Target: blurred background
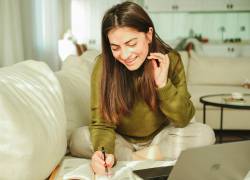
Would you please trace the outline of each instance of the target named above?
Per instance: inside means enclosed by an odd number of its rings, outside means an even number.
[[[28,59],[33,59],[46,62],[55,71],[60,69],[61,63],[69,54],[76,54],[80,55],[87,49],[95,49],[100,50],[100,36],[101,20],[103,15],[107,9],[118,3],[123,2],[123,0],[0,0],[0,67],[10,65]],[[250,43],[250,0],[150,0],[133,0],[142,6],[149,14],[155,25],[156,31],[162,39],[178,50],[185,50],[194,49],[198,52],[205,54],[224,55],[230,57],[245,56],[249,57]],[[222,50],[226,46],[227,52]]]

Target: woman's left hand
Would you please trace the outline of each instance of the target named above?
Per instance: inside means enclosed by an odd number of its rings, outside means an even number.
[[[168,54],[156,53],[150,53],[150,54],[147,58],[147,59],[152,60],[153,68],[154,68],[154,72],[155,82],[158,88],[161,88],[165,86],[167,82],[167,78],[170,61],[169,60]],[[157,62],[158,60],[158,64]]]

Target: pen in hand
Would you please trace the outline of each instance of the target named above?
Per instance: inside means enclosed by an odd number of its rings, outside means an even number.
[[[104,147],[102,147],[102,151],[104,158],[105,165],[104,163],[105,167],[105,171],[108,177],[108,170],[106,162],[106,155]]]

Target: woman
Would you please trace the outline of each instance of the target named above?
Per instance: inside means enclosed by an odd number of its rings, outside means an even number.
[[[105,167],[112,168],[114,164],[115,160],[124,160],[155,159],[159,160],[168,159],[176,159],[182,150],[191,147],[213,144],[215,139],[213,132],[208,126],[198,123],[189,123],[194,116],[195,110],[188,93],[183,65],[179,54],[161,40],[155,32],[154,26],[150,18],[144,10],[137,4],[130,2],[124,2],[113,7],[107,11],[103,18],[102,25],[102,54],[97,58],[97,62],[92,74],[91,85],[92,90],[91,101],[92,121],[89,128],[81,128],[74,133],[71,139],[70,148],[73,155],[79,156],[87,158],[92,158],[91,164],[94,171],[99,174],[105,174]],[[101,150],[102,146],[106,151],[106,160]]]

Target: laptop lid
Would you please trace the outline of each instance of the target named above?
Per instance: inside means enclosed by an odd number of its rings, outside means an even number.
[[[250,141],[240,141],[242,142],[237,142],[213,145],[196,148],[189,149],[182,152],[176,164],[172,170],[168,179],[169,180],[186,180],[184,179],[193,180],[243,180],[247,175],[250,170]]]

